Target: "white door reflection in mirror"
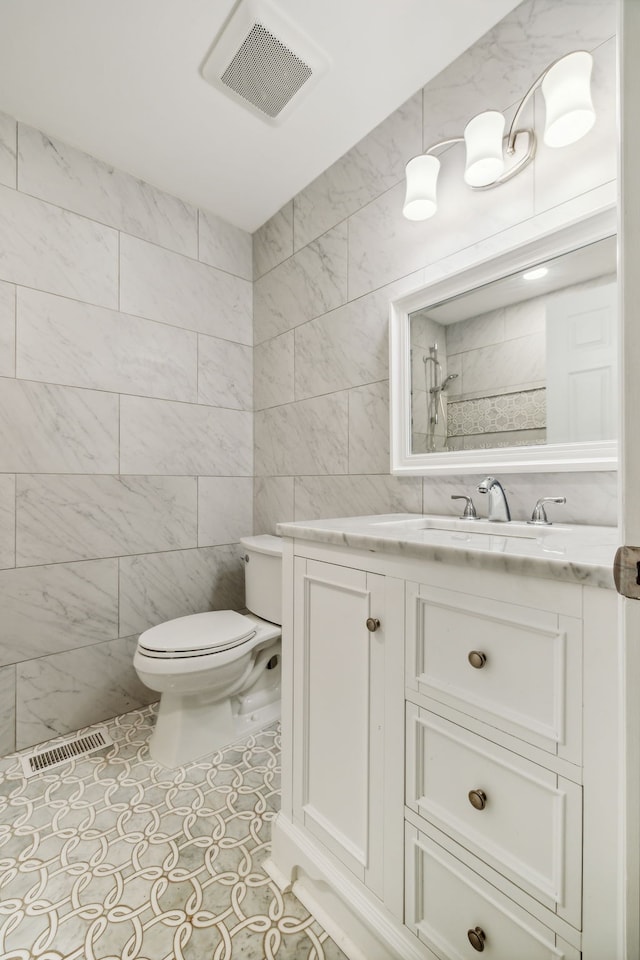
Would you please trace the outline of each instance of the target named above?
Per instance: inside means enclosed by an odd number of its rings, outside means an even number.
[[[616,401],[618,388],[617,363],[616,284],[610,282],[599,285],[589,284],[580,289],[572,289],[552,298],[546,308],[547,373],[546,397],[547,405],[547,443],[609,440],[615,438],[617,417]]]

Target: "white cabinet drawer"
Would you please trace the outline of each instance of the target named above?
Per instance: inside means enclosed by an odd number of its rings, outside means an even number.
[[[443,960],[468,960],[476,956],[477,947],[472,946],[469,935],[482,947],[487,960],[579,960],[580,952],[563,940],[549,928],[489,884],[424,834],[407,823],[405,852],[406,872],[406,925]]]
[[[581,879],[582,792],[579,786],[534,763],[412,704],[407,704],[407,807],[434,824],[536,899],[578,929],[581,924]]]
[[[407,586],[407,652],[406,679],[407,687],[499,728],[544,750],[577,764],[582,760],[581,729],[581,700],[582,657],[580,620],[551,612],[410,582]],[[504,578],[506,596],[508,592],[508,579]]]

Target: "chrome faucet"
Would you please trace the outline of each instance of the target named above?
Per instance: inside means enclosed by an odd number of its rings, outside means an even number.
[[[492,521],[506,522],[511,520],[510,510],[508,504],[505,492],[500,482],[491,476],[487,476],[478,486],[478,492],[489,494],[488,519]]]

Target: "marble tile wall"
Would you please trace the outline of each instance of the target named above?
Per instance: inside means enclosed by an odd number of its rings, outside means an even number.
[[[544,210],[553,208],[616,179],[615,31],[616,0],[527,0],[279,211],[254,234],[254,307],[256,347],[254,353],[256,475],[254,510],[255,532],[272,532],[278,521],[397,510],[451,512],[450,494],[471,490],[480,477],[400,480],[389,476],[388,375],[388,299],[419,285],[427,267],[435,277],[439,262]],[[541,70],[560,55],[582,47],[594,53],[594,101],[599,117],[595,127],[584,140],[560,152],[541,147],[534,165],[497,191],[472,193],[462,186],[463,151],[452,147],[440,172],[438,216],[424,223],[411,223],[402,217],[404,163],[441,137],[457,136],[471,117],[489,107],[509,113]],[[528,515],[537,496],[567,493],[566,519],[604,524],[616,522],[616,479],[613,474],[514,475],[506,478],[517,516]],[[527,376],[539,377],[533,363]],[[542,105],[535,103],[538,122]]]
[[[211,608],[240,607],[244,597],[238,538],[252,532],[253,489],[252,236],[219,219],[10,118],[0,115],[0,604],[2,631],[0,650],[0,754],[106,719],[157,698],[138,681],[131,663],[138,632],[162,620]]]

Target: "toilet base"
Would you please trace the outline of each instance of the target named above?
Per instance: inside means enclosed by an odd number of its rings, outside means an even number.
[[[151,759],[165,767],[174,768],[211,754],[280,718],[280,700],[273,701],[249,713],[236,713],[232,707],[237,707],[237,698],[228,698],[213,704],[206,702],[206,698],[191,695],[187,705],[184,697],[167,692],[162,695],[155,726],[149,742],[149,752]]]

